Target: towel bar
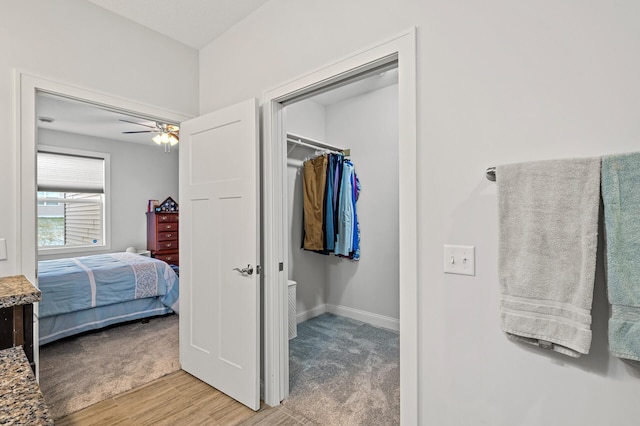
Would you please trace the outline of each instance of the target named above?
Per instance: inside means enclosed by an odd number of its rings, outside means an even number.
[[[486,178],[491,181],[496,181],[496,167],[488,167],[486,171]]]

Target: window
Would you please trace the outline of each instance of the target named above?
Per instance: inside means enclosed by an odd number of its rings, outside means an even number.
[[[38,244],[40,253],[85,251],[109,249],[107,215],[109,155],[107,154],[54,147],[39,146],[37,157],[37,185]]]
[[[45,199],[50,199],[59,198],[61,197],[60,193],[54,192],[38,192],[38,199],[42,199],[44,201],[38,201],[38,206],[58,206],[61,204],[60,203],[52,201],[45,201]]]

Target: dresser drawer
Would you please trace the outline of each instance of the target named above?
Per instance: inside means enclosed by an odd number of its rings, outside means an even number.
[[[164,261],[169,264],[178,265],[179,267],[179,255],[176,251],[176,253],[164,254],[156,254],[154,257],[157,259]]]
[[[156,251],[171,250],[178,250],[179,245],[178,244],[178,240],[170,240],[166,241],[158,241]]]
[[[178,232],[176,231],[172,231],[168,232],[159,232],[157,236],[158,241],[177,240],[178,240]]]
[[[163,223],[158,223],[157,228],[159,233],[162,232],[169,231],[173,231],[177,232],[178,230],[178,222],[161,222]]]
[[[178,214],[168,214],[158,213],[156,217],[159,223],[174,222],[178,222]]]

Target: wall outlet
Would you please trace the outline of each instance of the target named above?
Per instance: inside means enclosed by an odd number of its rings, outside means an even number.
[[[443,271],[446,273],[468,275],[475,276],[475,246],[466,246],[444,245],[443,256]]]

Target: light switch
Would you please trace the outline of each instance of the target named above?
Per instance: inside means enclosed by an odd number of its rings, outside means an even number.
[[[0,260],[6,260],[7,258],[7,254],[6,239],[4,238],[0,238]]]
[[[475,275],[475,246],[466,246],[444,245],[443,256],[443,271],[446,273],[468,275]]]

